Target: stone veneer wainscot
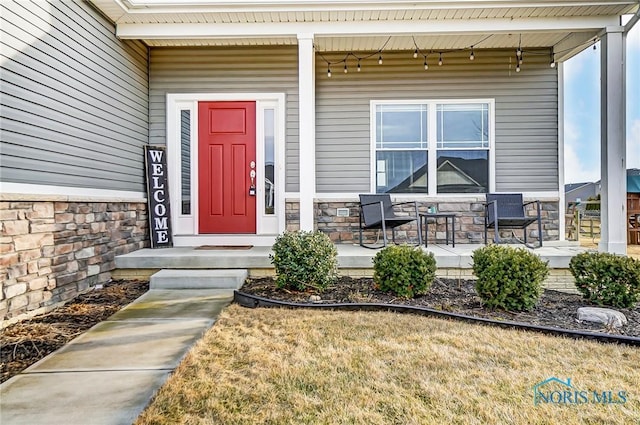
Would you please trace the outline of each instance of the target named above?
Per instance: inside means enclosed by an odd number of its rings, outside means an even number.
[[[329,236],[334,243],[359,243],[359,201],[331,200],[321,200],[315,202],[315,214],[316,228]],[[438,212],[456,213],[456,225],[455,232],[456,244],[473,243],[484,243],[484,199],[471,198],[446,200],[427,200],[418,202],[419,211],[426,213],[429,206],[435,206]],[[541,214],[544,240],[559,240],[559,224],[558,201],[541,200]],[[412,241],[417,240],[417,229],[414,223],[397,228],[398,242],[405,241],[407,237]],[[429,244],[437,237],[439,243],[445,240],[445,228],[444,219],[439,219],[437,229],[430,224]],[[538,230],[536,224],[527,227],[528,235],[532,242],[538,240]],[[377,230],[363,232],[367,242],[372,243],[379,238]],[[347,208],[349,212],[349,217],[337,217],[337,208]],[[413,205],[406,205],[402,208],[406,214],[414,214]],[[506,230],[500,234],[508,241],[512,235],[510,230]],[[535,216],[534,206],[528,205],[527,214]],[[522,238],[522,230],[515,230],[517,236]],[[491,231],[488,237],[492,238]]]
[[[136,200],[110,200],[84,199],[77,197],[50,197],[3,194],[0,203],[0,277],[2,284],[0,295],[0,315],[2,327],[30,316],[48,311],[75,297],[92,286],[109,281],[115,265],[114,257],[148,246],[148,229],[146,201],[142,199]]]

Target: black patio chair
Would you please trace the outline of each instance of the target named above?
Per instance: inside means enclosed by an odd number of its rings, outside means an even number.
[[[538,225],[539,245],[541,248],[543,242],[542,237],[541,208],[539,200],[524,203],[522,194],[487,194],[485,206],[485,224],[484,241],[487,245],[487,235],[488,229],[493,229],[494,233],[494,243],[500,243],[499,231],[502,229],[524,229],[524,244],[527,245],[527,227],[537,221]],[[525,206],[536,203],[536,208],[537,216],[533,217],[526,214]]]
[[[360,245],[367,248],[374,249],[381,248],[387,245],[387,239],[386,232],[387,228],[391,228],[392,232],[392,240],[395,244],[395,227],[415,221],[418,232],[418,246],[422,244],[422,240],[421,231],[418,220],[419,219],[417,201],[396,203],[392,203],[389,194],[360,194],[359,219],[359,229]],[[368,246],[363,243],[363,230],[378,229],[382,230],[383,236],[383,246]],[[396,214],[395,208],[402,205],[413,205],[413,215],[400,215]]]

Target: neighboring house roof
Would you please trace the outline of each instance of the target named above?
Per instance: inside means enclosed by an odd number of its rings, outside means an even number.
[[[465,185],[469,186],[484,187],[474,179],[470,175],[454,164],[453,164],[451,160],[447,159],[438,166],[438,180],[439,184],[452,185]]]
[[[438,185],[453,186],[459,188],[465,192],[481,192],[487,188],[480,182],[487,179],[486,170],[482,163],[486,163],[486,160],[473,159],[469,160],[452,157],[440,157],[442,161],[437,168],[438,176]],[[422,191],[427,184],[427,166],[425,165],[416,170],[413,174],[394,187],[395,191],[413,192],[417,186]]]
[[[640,169],[627,169],[627,193],[640,193]]]
[[[567,193],[571,192],[575,190],[594,183],[588,182],[584,182],[582,183],[575,183],[565,184],[565,193]]]
[[[627,193],[640,193],[640,169],[633,168],[626,170],[627,178]],[[568,194],[573,191],[580,189],[590,184],[596,185],[600,185],[601,181],[599,180],[594,183],[585,183],[565,184],[565,193]]]

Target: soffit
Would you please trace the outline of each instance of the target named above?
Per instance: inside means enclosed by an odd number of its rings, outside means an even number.
[[[572,45],[584,48],[581,44],[596,38],[602,28],[585,28],[571,31],[554,28],[548,30],[501,32],[492,31],[491,23],[496,20],[523,21],[594,17],[610,18],[637,11],[639,0],[612,0],[586,1],[566,0],[562,2],[540,0],[536,2],[466,0],[454,2],[420,0],[410,3],[399,1],[325,1],[299,0],[232,2],[201,0],[91,0],[100,10],[118,25],[212,24],[266,26],[270,24],[302,25],[312,23],[335,25],[372,23],[381,28],[374,33],[332,36],[315,34],[314,43],[318,52],[378,51],[383,45],[385,50],[413,50],[417,46],[422,51],[463,49],[472,46],[477,49],[513,48],[520,45],[524,48],[550,47],[569,39],[579,40]],[[231,36],[165,37],[138,37],[149,46],[216,46],[297,45],[296,33],[270,36]],[[384,32],[389,25],[405,23],[428,26],[430,22],[460,24],[465,22],[476,23],[481,30],[440,33],[388,34]],[[486,29],[481,23],[487,19]]]

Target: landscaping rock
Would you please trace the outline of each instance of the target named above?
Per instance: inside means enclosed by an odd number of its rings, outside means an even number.
[[[309,301],[312,302],[319,302],[321,301],[321,297],[318,295],[312,295],[309,297]]]
[[[577,311],[578,320],[599,323],[612,326],[615,328],[621,327],[627,324],[627,317],[622,313],[613,309],[593,307],[580,307]]]

